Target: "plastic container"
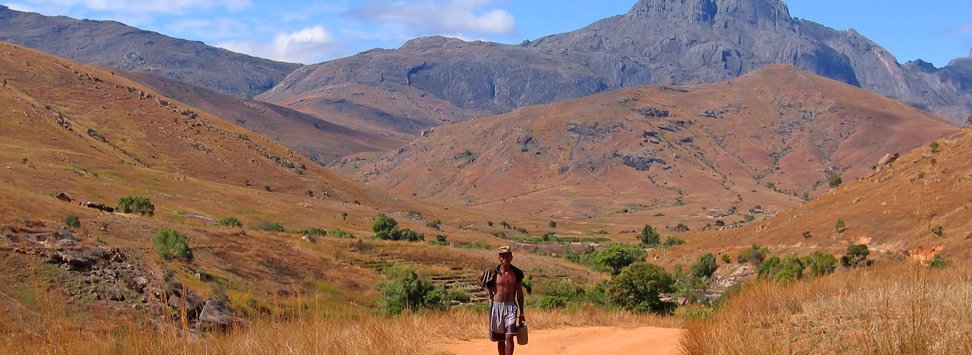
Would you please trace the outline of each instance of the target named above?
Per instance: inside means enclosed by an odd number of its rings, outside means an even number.
[[[524,322],[518,326],[516,338],[518,345],[528,345],[528,329],[527,324]]]

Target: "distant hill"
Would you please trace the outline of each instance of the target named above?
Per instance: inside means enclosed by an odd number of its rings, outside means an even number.
[[[285,107],[226,94],[189,84],[144,73],[119,71],[115,72],[148,87],[155,91],[250,129],[259,134],[272,139],[319,163],[324,164],[343,156],[353,153],[396,149],[407,142],[404,137],[400,138],[352,129]]]
[[[95,64],[123,70],[142,72],[194,84],[230,94],[249,98],[269,89],[300,65],[273,61],[232,52],[224,49],[208,46],[201,42],[176,39],[153,32],[142,30],[112,21],[78,20],[62,16],[52,17],[33,13],[14,11],[0,4],[0,40],[19,44],[86,64]]]
[[[806,20],[792,18],[782,0],[639,0],[627,14],[607,18],[575,31],[553,35],[515,45],[465,41],[438,37],[416,39],[395,50],[375,50],[299,69],[269,91],[260,95],[260,99],[313,113],[335,104],[355,107],[360,119],[394,131],[412,133],[450,120],[440,120],[440,111],[415,109],[415,100],[441,103],[456,121],[505,112],[521,107],[580,97],[613,89],[650,84],[691,84],[726,80],[772,64],[790,64],[812,72],[886,95],[949,118],[956,123],[965,124],[972,107],[968,59],[958,59],[942,69],[918,61],[900,65],[891,53],[854,30],[840,31]],[[344,89],[363,86],[370,89]]]
[[[716,241],[712,239],[709,248],[717,248],[722,244],[746,245],[753,242],[777,249],[804,250],[828,247],[842,251],[850,244],[868,244],[873,253],[903,253],[920,260],[927,260],[939,252],[947,259],[967,259],[971,256],[969,246],[972,235],[972,162],[972,132],[967,127],[959,132],[922,145],[909,152],[905,152],[896,160],[863,177],[857,181],[848,181],[845,185],[806,204],[760,223],[735,230]],[[838,233],[836,226],[838,220],[842,220],[846,229]]]
[[[724,216],[725,222],[742,221],[745,214],[763,215],[759,210],[777,211],[797,206],[806,198],[826,193],[830,174],[838,174],[848,181],[866,174],[884,154],[904,151],[958,130],[954,125],[891,99],[788,66],[776,65],[727,82],[687,86],[657,86],[622,89],[556,104],[531,106],[502,115],[434,128],[429,134],[396,151],[369,160],[362,156],[351,156],[331,165],[376,188],[457,205],[467,205],[486,211],[574,218],[633,218],[691,222],[694,228],[715,221],[705,215],[730,210],[738,212]]]

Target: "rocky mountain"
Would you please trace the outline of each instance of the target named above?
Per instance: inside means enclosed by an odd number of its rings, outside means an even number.
[[[376,188],[450,204],[469,206],[494,213],[619,220],[634,218],[640,221],[684,222],[695,228],[712,223],[711,214],[728,223],[742,221],[745,214],[753,216],[797,206],[805,199],[827,193],[829,176],[835,174],[848,181],[867,174],[884,154],[905,151],[958,129],[942,119],[886,97],[784,65],[774,65],[730,81],[711,84],[628,88],[554,104],[530,106],[502,115],[439,127],[399,150],[370,160],[360,156],[346,157],[333,166]]]
[[[86,64],[94,64],[129,71],[142,72],[213,89],[222,92],[248,98],[267,90],[300,65],[273,61],[249,56],[205,45],[205,43],[172,38],[155,32],[142,30],[112,21],[78,20],[66,17],[54,17],[19,11],[0,5],[0,40],[19,44]]]
[[[441,102],[455,120],[464,120],[488,113],[500,113],[521,107],[579,97],[613,89],[656,83],[691,84],[729,79],[775,63],[790,64],[809,71],[889,96],[964,124],[972,109],[972,92],[968,87],[968,60],[960,59],[941,69],[921,62],[900,64],[892,54],[854,30],[838,31],[810,21],[792,18],[782,0],[641,0],[626,14],[607,18],[575,31],[549,36],[515,46],[433,37],[413,40],[396,50],[375,50],[325,63],[303,67],[259,98],[312,113],[333,103],[358,107],[361,119],[400,132],[412,132],[442,122],[438,112],[411,107],[418,98],[426,102]],[[355,85],[370,87],[373,91],[344,89]]]

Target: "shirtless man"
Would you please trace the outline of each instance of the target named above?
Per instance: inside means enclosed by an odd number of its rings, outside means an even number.
[[[491,340],[497,342],[498,355],[512,355],[514,350],[514,337],[517,333],[517,326],[526,320],[523,312],[524,296],[522,284],[524,276],[523,272],[512,265],[513,256],[509,246],[503,246],[498,249],[500,264],[494,269],[495,275],[495,281],[486,284],[486,290],[490,297],[491,303],[489,320],[490,326]]]

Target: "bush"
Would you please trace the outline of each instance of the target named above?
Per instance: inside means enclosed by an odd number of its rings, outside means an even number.
[[[856,244],[848,247],[847,252],[845,256],[841,257],[841,265],[848,267],[856,267],[865,263],[869,254],[869,247],[865,244]]]
[[[769,249],[764,247],[760,247],[754,243],[751,248],[743,251],[738,255],[736,259],[737,263],[744,263],[748,262],[754,265],[760,265],[763,261],[769,254]]]
[[[816,277],[825,275],[835,272],[838,261],[837,258],[833,255],[820,252],[814,252],[809,256],[804,258],[803,264],[809,269],[809,273],[811,277]]]
[[[168,228],[161,228],[152,239],[153,245],[159,256],[165,259],[182,258],[188,261],[192,261],[192,252],[188,245],[188,238],[183,234]]]
[[[639,313],[649,312],[668,313],[675,307],[674,303],[661,301],[659,294],[673,292],[674,278],[659,266],[647,263],[636,263],[626,267],[609,281],[606,288],[606,292],[610,302],[623,308]]]
[[[805,267],[800,258],[796,255],[791,254],[781,259],[778,257],[773,257],[767,260],[758,267],[758,278],[763,279],[774,280],[778,282],[787,282],[797,280],[802,278]]]
[[[557,228],[557,222],[553,221],[549,221],[548,223],[548,227],[553,228]]]
[[[646,224],[641,231],[638,238],[641,242],[643,246],[654,246],[660,244],[660,234],[651,226]]]
[[[415,271],[404,267],[393,266],[383,272],[390,278],[378,283],[377,287],[381,294],[378,306],[382,313],[389,315],[399,314],[406,310],[413,311],[424,308],[437,308],[442,306],[443,292],[439,291],[431,281],[418,275]]]
[[[731,257],[729,256],[730,255],[725,253],[721,255],[721,258],[724,263],[728,264],[732,262]]]
[[[310,235],[314,236],[323,237],[327,235],[327,231],[326,230],[314,227],[309,227],[311,228],[307,228],[300,230],[296,231],[293,233],[305,235]]]
[[[940,254],[935,254],[934,258],[928,261],[927,260],[927,265],[930,267],[938,269],[942,269],[948,266],[949,262]]]
[[[841,233],[847,229],[846,224],[843,219],[838,219],[835,223],[835,230],[837,233]]]
[[[943,236],[943,231],[944,233],[943,226],[939,225],[939,226],[934,227],[931,231],[934,235],[939,237]]]
[[[838,174],[832,174],[828,176],[828,183],[831,188],[835,188],[841,185],[842,183],[842,179],[840,175]]]
[[[696,278],[710,278],[715,271],[718,267],[715,255],[711,253],[707,253],[707,254],[700,256],[698,260],[692,266],[692,275]]]
[[[80,220],[78,216],[73,214],[69,214],[71,215],[66,216],[64,220],[65,225],[72,228],[80,228],[81,225]]]
[[[373,223],[372,228],[375,233],[385,232],[389,232],[393,230],[398,226],[398,222],[392,218],[380,212],[375,218]]]
[[[142,215],[153,215],[154,213],[155,207],[148,198],[140,196],[126,196],[119,199],[118,206],[118,210],[124,213],[138,213]]]
[[[426,224],[427,227],[439,230],[441,226],[441,220],[436,219],[436,220],[431,221]]]
[[[590,253],[584,256],[583,263],[590,266],[595,269],[609,271],[614,275],[620,273],[622,269],[636,262],[642,261],[646,255],[644,250],[636,246],[614,244],[604,249]]]
[[[234,217],[224,217],[220,219],[219,219],[217,223],[217,226],[226,227],[234,227],[239,228],[243,227],[243,224],[238,218]]]
[[[603,284],[586,286],[567,280],[559,280],[550,285],[545,294],[538,299],[537,303],[537,307],[543,309],[566,308],[581,306],[585,304],[602,305],[607,304],[603,288]]]
[[[330,237],[346,239],[354,238],[354,235],[350,232],[339,229],[336,228],[329,231],[328,230],[327,236]]]
[[[665,241],[662,246],[668,247],[685,244],[685,241],[677,237],[673,236],[669,236]]]
[[[263,220],[251,226],[251,229],[256,230],[274,232],[285,232],[286,230],[284,226],[280,223]]]

